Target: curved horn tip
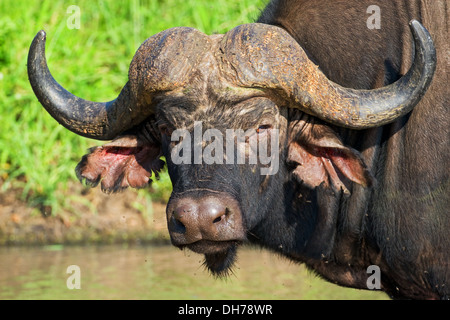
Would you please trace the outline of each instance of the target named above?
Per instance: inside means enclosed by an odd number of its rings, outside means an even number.
[[[35,52],[35,49],[33,48],[43,48],[38,50],[44,50],[46,41],[46,33],[44,30],[40,30],[36,35],[33,40],[31,44],[29,53],[28,58],[29,60],[31,56],[34,56],[33,52]],[[43,54],[45,55],[45,51]]]
[[[418,35],[421,31],[422,35],[424,32],[427,36],[428,34],[428,33],[424,26],[417,20],[416,19],[412,19],[409,23],[410,28],[413,33],[414,34]]]
[[[413,20],[410,20],[409,25],[413,26],[414,25],[420,24],[421,23],[417,20],[415,19],[411,19]]]
[[[426,30],[426,29],[421,22],[416,19],[412,19],[411,21],[410,19],[409,25],[411,28],[418,31],[419,30]]]
[[[425,65],[431,65],[431,78],[435,69],[437,60],[436,51],[432,38],[429,32],[422,24],[422,23],[417,20],[413,19],[409,23],[410,28],[413,35],[414,41],[416,45],[416,54],[419,53],[419,55],[423,57]],[[422,50],[417,51],[420,47]]]
[[[40,30],[37,34],[37,35],[41,35],[42,37],[46,37],[46,33],[45,30]]]
[[[428,44],[429,44],[433,45],[431,36],[427,29],[422,25],[422,23],[415,19],[414,19],[409,22],[409,25],[412,32],[416,37],[425,38],[426,38]]]
[[[39,30],[35,37],[36,38],[41,41],[44,40],[45,42],[46,38],[46,32],[44,30],[40,30],[40,32]]]

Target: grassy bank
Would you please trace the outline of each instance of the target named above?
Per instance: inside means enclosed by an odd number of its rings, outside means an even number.
[[[189,26],[197,28],[206,33],[225,32],[236,25],[253,21],[266,1],[242,0],[220,0],[214,1],[198,0],[98,1],[76,1],[76,8],[73,1],[44,1],[2,0],[0,7],[0,192],[5,193],[15,189],[21,199],[46,214],[57,215],[64,210],[70,210],[80,202],[86,202],[81,192],[75,193],[71,190],[75,180],[74,168],[87,149],[99,142],[79,137],[66,130],[48,115],[34,96],[27,78],[26,63],[29,45],[37,32],[43,28],[47,33],[47,43],[46,52],[49,68],[58,82],[71,92],[86,99],[98,101],[108,101],[115,98],[126,81],[129,64],[136,50],[145,39],[162,30],[176,26]],[[167,174],[163,174],[161,180],[153,185],[151,192],[145,190],[139,191],[139,196],[154,200],[167,199],[171,188]]]

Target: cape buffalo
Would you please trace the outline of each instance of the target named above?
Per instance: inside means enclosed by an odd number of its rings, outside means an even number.
[[[205,264],[214,274],[223,275],[232,266],[237,248],[244,242],[251,242],[303,263],[327,280],[344,286],[367,289],[368,267],[374,265],[380,269],[380,288],[394,298],[436,299],[449,297],[450,216],[449,211],[449,119],[448,114],[449,8],[446,0],[333,0],[273,0],[265,8],[257,22],[238,26],[225,34],[207,35],[193,28],[181,27],[165,30],[147,39],[136,52],[129,69],[129,79],[116,99],[105,103],[86,101],[64,90],[51,76],[45,60],[45,32],[40,31],[33,40],[28,59],[28,73],[33,90],[43,106],[58,122],[77,134],[100,140],[113,140],[103,146],[91,149],[75,169],[79,179],[92,186],[99,184],[105,192],[114,192],[128,187],[141,188],[148,184],[165,163],[159,157],[165,157],[173,189],[167,208],[167,223],[173,245],[205,254]],[[261,145],[274,149],[280,166],[262,173],[273,164],[262,159]]]

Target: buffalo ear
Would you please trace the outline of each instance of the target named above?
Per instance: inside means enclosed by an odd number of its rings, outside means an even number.
[[[164,161],[160,160],[161,153],[159,145],[144,142],[135,136],[127,135],[118,138],[109,143],[99,147],[95,147],[90,149],[88,154],[84,155],[75,170],[78,178],[81,182],[85,181],[87,185],[94,187],[101,183],[101,190],[107,193],[116,192],[124,189],[128,187],[137,188],[142,188],[148,185],[152,180],[149,178],[154,174],[158,179],[158,172],[164,167]]]
[[[288,161],[294,168],[292,173],[296,179],[312,189],[324,183],[324,186],[332,187],[336,192],[342,189],[345,194],[350,194],[349,188],[352,181],[365,187],[372,186],[374,179],[365,164],[359,152],[349,147],[344,146],[334,131],[329,127],[320,123],[308,122],[300,120],[291,125],[290,140],[288,152]]]

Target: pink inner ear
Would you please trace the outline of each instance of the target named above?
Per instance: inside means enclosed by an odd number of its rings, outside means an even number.
[[[107,164],[103,169],[101,174],[102,178],[102,189],[108,190],[119,187],[121,189],[129,186],[135,188],[143,187],[148,184],[152,174],[150,168],[146,169],[144,163],[141,164],[137,162],[136,157],[143,149],[139,147],[134,148],[118,147],[104,147],[102,154]]]
[[[329,159],[333,165],[335,167],[347,178],[352,181],[357,183],[365,187],[370,186],[372,182],[372,178],[370,174],[366,168],[363,162],[356,153],[347,148],[322,148],[321,154],[322,153],[324,158]]]
[[[345,147],[339,148],[335,148],[315,146],[308,150],[297,143],[292,142],[289,151],[289,160],[294,161],[297,165],[293,172],[295,176],[310,188],[314,188],[323,183],[338,190],[342,189],[345,193],[349,193],[349,180],[365,186],[371,186],[372,178],[365,166],[363,162],[356,153],[357,152]]]
[[[145,186],[151,181],[152,171],[157,175],[157,172],[162,169],[164,162],[159,159],[160,155],[160,147],[152,144],[139,144],[134,140],[127,137],[125,138],[120,138],[102,147],[98,147],[92,150],[91,153],[85,156],[77,167],[77,173],[80,179],[86,179],[89,184],[95,186],[101,181],[102,190],[109,192],[117,191],[127,187],[140,188]]]
[[[289,153],[289,160],[297,163],[297,166],[294,171],[295,176],[310,188],[314,188],[318,186],[323,182],[328,183],[328,177],[325,170],[324,165],[320,158],[313,155],[297,143],[293,143],[290,148]]]

